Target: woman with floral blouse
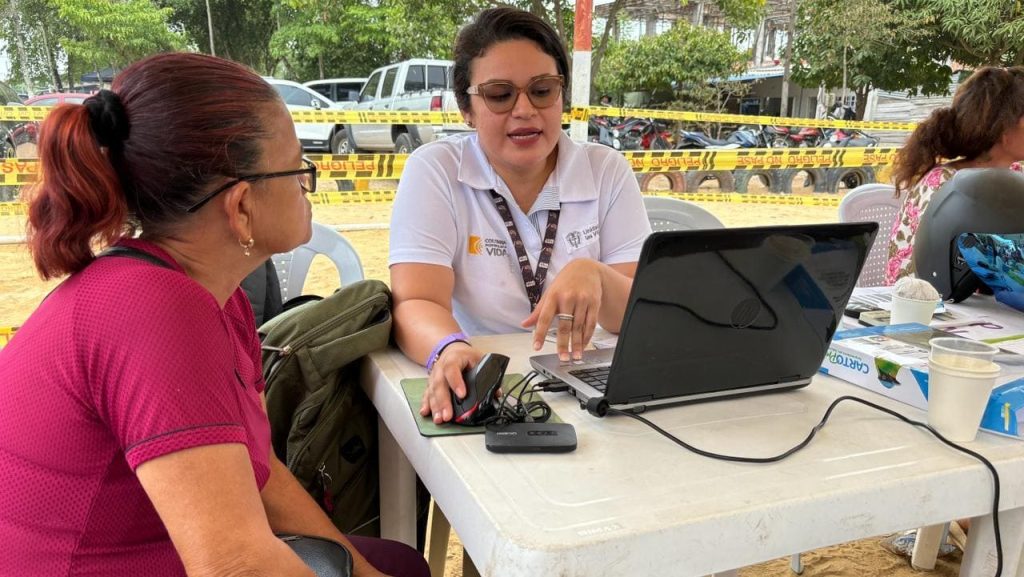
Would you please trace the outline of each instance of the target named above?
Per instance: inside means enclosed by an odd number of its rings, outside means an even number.
[[[890,233],[886,283],[892,285],[901,277],[914,275],[913,242],[920,220],[933,194],[961,168],[1008,168],[1021,171],[1021,165],[1015,161],[1024,159],[1024,67],[984,67],[975,72],[957,91],[950,106],[937,109],[913,132],[897,156],[894,179],[899,194],[906,193],[901,212]]]

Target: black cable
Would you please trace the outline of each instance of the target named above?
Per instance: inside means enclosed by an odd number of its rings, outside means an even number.
[[[496,410],[496,414],[482,421],[480,425],[499,424],[504,424],[516,422],[525,422],[528,416],[532,418],[533,411],[540,410],[541,414],[537,418],[546,421],[551,413],[550,407],[542,400],[523,403],[522,399],[527,391],[526,386],[539,376],[539,372],[531,371],[510,387],[508,391],[502,395],[502,399]],[[515,397],[517,402],[514,406],[509,404],[509,399]],[[515,394],[517,389],[521,389],[519,395]]]
[[[926,423],[911,419],[895,411],[860,398],[851,396],[841,396],[833,401],[825,412],[822,418],[811,430],[805,439],[792,448],[778,455],[769,457],[746,457],[717,454],[697,448],[681,440],[641,415],[609,407],[606,413],[621,415],[640,421],[678,445],[696,454],[713,459],[734,462],[759,464],[778,462],[792,455],[807,446],[827,422],[835,408],[843,401],[854,401],[890,415],[913,426],[924,428],[944,444],[981,462],[991,473],[994,484],[994,494],[992,512],[997,559],[996,577],[1002,577],[1003,555],[998,515],[1000,495],[1000,480],[996,469],[992,463],[983,456],[976,452],[958,445],[947,439]]]

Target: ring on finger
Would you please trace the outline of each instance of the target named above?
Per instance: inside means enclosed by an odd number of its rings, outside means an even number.
[[[574,314],[560,313],[555,316],[561,321],[567,321],[572,322],[574,319]]]

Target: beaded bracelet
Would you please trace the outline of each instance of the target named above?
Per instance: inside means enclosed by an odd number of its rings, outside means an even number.
[[[426,369],[429,374],[433,366],[443,352],[445,348],[454,343],[459,342],[468,343],[468,336],[461,332],[456,332],[445,337],[436,345],[428,358],[426,365]]]

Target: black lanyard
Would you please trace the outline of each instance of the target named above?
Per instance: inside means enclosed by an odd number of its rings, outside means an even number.
[[[505,224],[512,242],[522,274],[524,284],[531,307],[531,311],[536,307],[540,300],[556,238],[560,210],[549,210],[547,224],[540,253],[538,257],[536,274],[532,268],[522,240],[514,221],[506,200],[495,191],[491,189],[491,195],[497,209]]]

